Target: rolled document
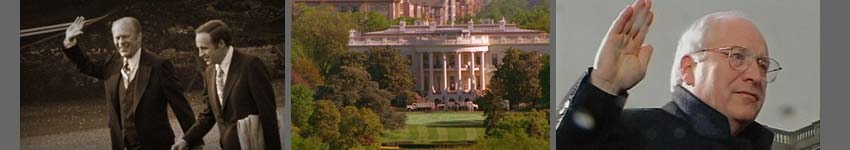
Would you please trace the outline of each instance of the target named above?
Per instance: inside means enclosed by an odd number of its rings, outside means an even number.
[[[262,128],[260,119],[258,115],[250,115],[245,118],[238,120],[237,124],[237,128],[238,136],[241,147],[242,150],[264,150],[264,141]]]

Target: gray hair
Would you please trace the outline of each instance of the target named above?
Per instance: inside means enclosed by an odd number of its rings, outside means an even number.
[[[134,17],[123,17],[114,21],[111,25],[114,26],[125,22],[132,26],[135,30],[136,33],[140,33],[142,32],[141,29],[140,21]]]
[[[716,12],[708,14],[700,18],[692,23],[684,32],[678,42],[676,51],[671,70],[671,77],[670,88],[671,92],[675,90],[676,86],[682,83],[683,79],[682,74],[679,69],[681,65],[681,58],[693,52],[700,50],[702,46],[703,39],[705,35],[709,30],[709,24],[719,17],[726,16],[732,16],[750,20],[745,16],[741,13],[736,11],[724,11],[720,12]]]

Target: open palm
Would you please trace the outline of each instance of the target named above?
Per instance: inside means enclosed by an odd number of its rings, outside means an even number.
[[[594,70],[591,75],[593,84],[611,94],[617,94],[633,87],[641,80],[645,77],[647,68],[653,49],[651,45],[644,43],[649,27],[653,21],[654,15],[651,9],[651,0],[637,0],[634,4],[626,6],[614,22],[602,42],[596,56],[594,66]]]
[[[85,22],[85,18],[81,16],[78,16],[73,23],[72,22],[66,30],[66,32],[64,42],[64,44],[65,48],[69,48],[75,45],[76,43],[76,37],[82,34],[83,34],[82,29],[84,26]]]

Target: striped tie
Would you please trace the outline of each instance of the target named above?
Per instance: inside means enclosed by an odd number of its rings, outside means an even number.
[[[216,71],[217,69],[216,78],[216,85],[217,95],[221,105],[223,106],[224,105],[223,100],[223,94],[225,81],[224,77],[225,75],[223,69],[218,65],[216,65]]]
[[[129,67],[129,62],[128,64],[126,60],[121,70],[124,83],[123,86],[127,89],[130,81],[130,73],[131,71]]]

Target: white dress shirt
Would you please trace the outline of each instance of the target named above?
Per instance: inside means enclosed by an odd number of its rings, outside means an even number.
[[[223,94],[226,81],[230,65],[232,58],[233,52],[234,50],[232,46],[227,51],[225,56],[220,64],[216,64],[216,81],[217,81],[216,85],[217,93],[219,100],[219,101],[222,106],[224,105],[224,101]]]
[[[142,53],[142,51],[140,47],[139,50],[137,50],[135,54],[129,58],[124,57],[121,72],[122,78],[124,81],[124,87],[127,88],[130,83],[134,79],[137,69],[138,71],[138,66],[140,59],[140,53]],[[127,65],[129,69],[130,70],[126,70],[123,65]]]

